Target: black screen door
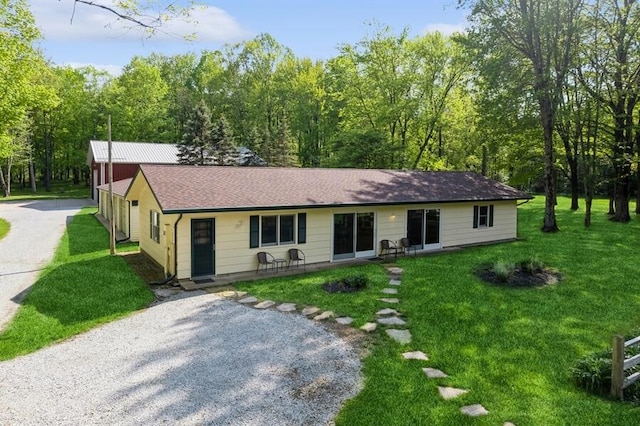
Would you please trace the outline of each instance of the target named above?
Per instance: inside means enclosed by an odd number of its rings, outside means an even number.
[[[191,221],[192,235],[192,277],[204,276],[209,275],[214,275],[215,271],[215,242],[214,219],[194,219]]]

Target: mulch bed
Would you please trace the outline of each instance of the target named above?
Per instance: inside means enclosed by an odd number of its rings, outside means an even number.
[[[142,280],[148,284],[158,283],[164,280],[165,278],[163,269],[147,256],[138,252],[133,252],[131,253],[126,253],[121,255],[125,261],[129,264],[136,274],[140,276]]]
[[[475,272],[476,276],[484,281],[497,285],[518,288],[518,287],[522,288],[541,287],[558,283],[562,278],[560,273],[556,271],[548,269],[544,269],[539,272],[530,273],[519,268],[515,269],[508,281],[501,281],[497,276],[490,268],[488,265],[480,268]]]
[[[348,285],[342,281],[336,281],[332,282],[329,282],[322,285],[322,287],[326,292],[331,293],[335,293],[339,292],[344,293],[352,293],[360,291],[364,289],[364,288],[353,287]]]

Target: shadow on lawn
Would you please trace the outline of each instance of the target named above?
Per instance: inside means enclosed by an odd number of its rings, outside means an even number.
[[[46,269],[22,303],[26,306],[31,306],[47,317],[54,318],[63,326],[71,326],[80,323],[93,321],[134,311],[143,307],[152,300],[150,292],[142,282],[138,281],[121,258],[105,256],[83,261],[70,262]]]

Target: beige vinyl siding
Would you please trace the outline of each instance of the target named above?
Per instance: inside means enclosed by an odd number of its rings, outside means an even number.
[[[139,199],[139,228],[140,236],[139,241],[140,249],[159,264],[165,268],[165,272],[171,272],[170,268],[168,268],[166,256],[166,245],[165,226],[163,226],[167,221],[165,217],[161,212],[159,207],[147,185],[136,194],[135,199]],[[150,213],[151,209],[160,213],[160,241],[159,243],[150,238]]]
[[[128,201],[129,207],[129,230],[130,234],[129,237],[132,242],[138,242],[140,238],[140,226],[139,207],[133,206]]]
[[[496,241],[515,239],[517,235],[517,208],[516,201],[498,201],[494,202],[479,202],[452,204],[445,207],[441,210],[441,242],[443,248]],[[494,205],[493,227],[473,228],[473,205],[490,205]]]

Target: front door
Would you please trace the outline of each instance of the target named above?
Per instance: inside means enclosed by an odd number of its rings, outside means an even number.
[[[191,223],[192,247],[192,277],[209,276],[215,274],[215,219],[192,219]]]

